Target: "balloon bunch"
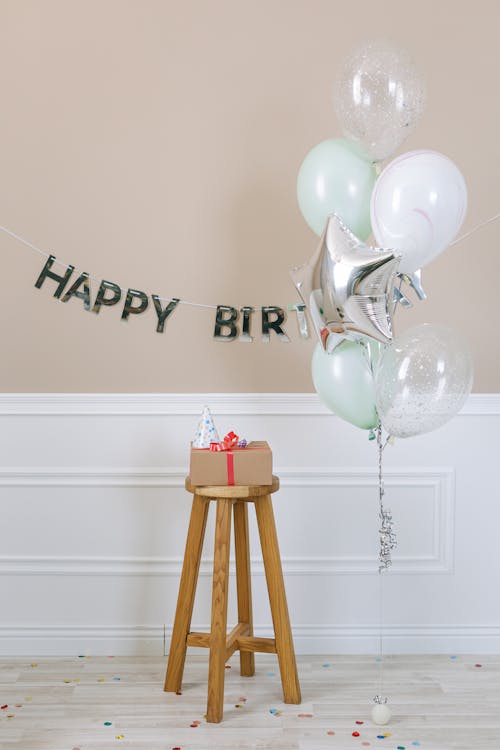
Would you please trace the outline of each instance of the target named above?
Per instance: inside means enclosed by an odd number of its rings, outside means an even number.
[[[292,279],[312,318],[319,340],[312,362],[313,384],[324,403],[338,415],[360,428],[372,430],[381,424],[392,436],[405,437],[425,433],[442,425],[460,410],[472,386],[472,358],[460,335],[444,326],[428,324],[413,327],[397,338],[393,338],[393,319],[397,308],[411,306],[410,290],[420,299],[426,298],[421,283],[421,269],[449,246],[462,225],[467,205],[466,183],[457,166],[445,155],[426,149],[404,153],[385,165],[380,163],[393,153],[415,127],[425,108],[425,83],[407,52],[389,41],[377,40],[363,45],[345,61],[336,85],[335,106],[345,137],[325,140],[310,151],[300,167],[297,188],[299,207],[308,225],[322,238],[310,261],[291,270]],[[372,232],[375,244],[365,244]]]

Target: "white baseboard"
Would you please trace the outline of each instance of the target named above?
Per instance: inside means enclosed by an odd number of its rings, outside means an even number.
[[[87,655],[164,655],[168,653],[172,627],[153,626],[35,627],[23,626],[0,627],[0,656],[66,656],[78,654]],[[500,626],[471,625],[467,626],[439,625],[390,625],[383,628],[383,648],[385,653],[398,654],[466,653],[475,654],[500,654]],[[363,626],[355,625],[297,625],[292,628],[296,654],[377,654],[379,645],[379,630],[377,624]],[[254,628],[255,635],[262,637],[272,637],[272,626],[261,625]],[[206,624],[193,624],[193,631],[207,632],[210,627]],[[202,655],[207,653],[205,649],[191,648],[188,653]]]

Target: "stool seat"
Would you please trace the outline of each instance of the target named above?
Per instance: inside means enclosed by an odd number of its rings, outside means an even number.
[[[185,485],[187,490],[193,494],[193,500],[165,682],[165,691],[180,692],[187,648],[191,645],[210,649],[207,710],[207,721],[216,723],[222,721],[223,711],[225,663],[237,649],[240,653],[240,674],[251,677],[255,672],[254,652],[277,653],[285,703],[300,704],[301,697],[272,504],[271,494],[279,490],[279,477],[273,476],[271,485],[245,486],[194,486],[187,477]],[[248,528],[248,502],[254,502],[256,513],[274,630],[274,638],[261,638],[253,636],[253,620],[251,594],[250,551]],[[211,623],[210,634],[190,631],[196,587],[209,505],[214,500],[217,506],[215,530]],[[227,635],[227,617],[231,520],[234,515],[234,526],[238,619],[237,625]]]
[[[271,485],[253,485],[211,486],[195,486],[191,484],[189,476],[185,481],[185,487],[188,492],[213,499],[221,498],[244,499],[252,501],[254,498],[273,493],[278,490],[280,485],[278,477],[273,475]]]

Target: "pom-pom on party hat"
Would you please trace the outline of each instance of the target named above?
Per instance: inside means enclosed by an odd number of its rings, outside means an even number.
[[[220,442],[219,436],[212,417],[210,410],[208,406],[204,406],[203,410],[192,445],[195,448],[209,448],[211,442]]]

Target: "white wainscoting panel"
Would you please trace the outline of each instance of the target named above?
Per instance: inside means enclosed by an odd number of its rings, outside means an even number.
[[[204,402],[211,405],[221,434],[231,429],[251,439],[268,439],[273,449],[275,470],[282,482],[274,502],[296,649],[302,653],[373,652],[377,650],[379,589],[376,446],[363,433],[330,414],[313,394],[4,394],[0,396],[0,577],[3,592],[0,619],[0,654],[162,653],[168,645],[174,613],[191,498],[184,489],[189,444]],[[396,652],[500,652],[500,600],[493,595],[500,571],[500,556],[496,553],[500,508],[496,466],[500,429],[500,395],[472,395],[462,413],[441,430],[387,447],[384,455],[386,503],[392,510],[399,540],[392,570],[383,577],[385,649]],[[271,634],[271,622],[255,521],[251,512],[252,561],[256,634]],[[213,511],[209,517],[193,623],[195,629],[207,629],[209,619]],[[236,618],[234,590],[228,619]]]

